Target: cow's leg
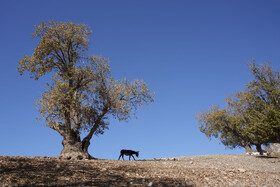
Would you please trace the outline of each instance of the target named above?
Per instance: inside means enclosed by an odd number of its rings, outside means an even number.
[[[129,160],[131,160],[131,155],[129,155]]]
[[[135,158],[132,154],[132,156],[135,161]]]
[[[122,155],[123,161],[124,159],[124,155]]]
[[[121,153],[118,159],[119,160],[121,159],[119,158],[123,155]]]

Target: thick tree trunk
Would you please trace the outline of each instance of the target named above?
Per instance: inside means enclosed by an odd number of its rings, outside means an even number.
[[[89,159],[94,159],[88,152],[88,146],[85,147],[85,143],[81,141],[79,137],[73,135],[73,132],[71,136],[62,137],[64,138],[62,142],[63,148],[63,149],[61,152],[61,158],[66,159],[76,160]],[[88,144],[89,146],[89,143]]]
[[[79,133],[79,128],[74,128],[69,130],[61,131],[60,133],[63,137],[64,138],[62,142],[63,146],[63,149],[61,153],[61,157],[67,159],[96,159],[88,153],[88,148],[90,144],[90,140],[98,128],[101,120],[108,111],[108,107],[104,107],[101,114],[100,115],[94,123],[94,125],[91,129],[86,137],[81,141]],[[71,133],[67,132],[71,131]]]
[[[89,156],[88,152],[84,152],[82,149],[81,142],[76,142],[74,143],[67,140],[63,140],[62,142],[63,146],[63,150],[61,152],[61,157],[65,159],[71,159],[75,160],[77,159],[81,160],[84,159],[88,159],[90,158],[90,154]]]
[[[261,147],[261,144],[257,144],[256,147],[257,151],[261,154],[259,155],[263,155],[263,151]]]
[[[94,125],[87,136],[81,141],[79,130],[79,125],[78,125],[71,129],[69,125],[64,125],[60,123],[52,123],[48,124],[49,127],[55,130],[60,133],[61,136],[62,134],[63,139],[62,143],[63,147],[60,157],[64,159],[73,159],[71,160],[80,159],[78,160],[87,159],[96,159],[88,153],[88,148],[90,144],[90,140],[92,137],[94,133],[98,128],[100,122],[102,118],[106,113],[107,112],[107,108],[105,108],[102,113],[96,121]],[[70,120],[68,123],[70,124]]]

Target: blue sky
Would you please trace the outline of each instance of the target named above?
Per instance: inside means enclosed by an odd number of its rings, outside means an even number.
[[[97,54],[109,58],[113,75],[116,79],[127,78],[131,80],[137,79],[143,79],[155,93],[155,102],[139,111],[137,115],[138,119],[133,118],[127,122],[111,121],[110,129],[100,136],[92,138],[89,153],[98,158],[117,159],[122,148],[138,150],[142,159],[149,158],[196,155],[217,154],[231,154],[244,153],[243,149],[228,150],[215,139],[210,140],[198,130],[198,124],[194,116],[198,112],[208,109],[211,104],[225,105],[224,98],[230,94],[242,90],[247,82],[252,78],[245,63],[255,58],[258,63],[271,62],[275,70],[280,68],[280,2],[276,0],[262,1],[253,0],[249,1],[237,0],[233,1],[223,0],[219,1],[163,0],[150,0],[134,1],[130,0],[78,1],[65,0],[31,1],[0,0],[0,7],[0,64],[0,83],[1,87],[0,98],[0,155],[21,156],[58,156],[62,148],[61,142],[62,138],[56,131],[44,126],[42,122],[35,120],[39,115],[35,106],[36,101],[44,90],[47,78],[43,78],[38,81],[31,80],[28,75],[20,76],[17,70],[18,62],[24,54],[31,55],[39,40],[30,38],[35,24],[39,24],[44,20],[69,21],[88,24],[93,31],[90,40],[89,54]]]

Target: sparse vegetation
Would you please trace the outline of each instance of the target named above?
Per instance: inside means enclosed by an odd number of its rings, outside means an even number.
[[[19,186],[23,185],[34,186],[110,186],[277,186],[280,182],[280,158],[258,157],[243,155],[206,155],[204,156],[196,156],[180,157],[172,158],[131,161],[101,160],[62,160],[57,158],[43,157],[12,157],[0,156],[0,186]]]

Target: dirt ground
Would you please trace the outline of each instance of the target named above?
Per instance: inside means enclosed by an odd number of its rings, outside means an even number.
[[[280,186],[280,158],[259,157],[244,155],[207,155],[205,156],[194,156],[145,160],[131,161],[101,160],[85,160],[81,161],[63,160],[51,157],[16,157],[0,156],[0,186],[267,186]]]

